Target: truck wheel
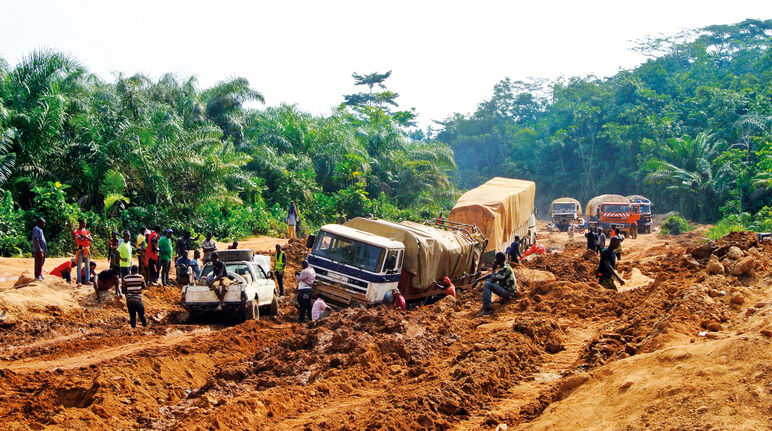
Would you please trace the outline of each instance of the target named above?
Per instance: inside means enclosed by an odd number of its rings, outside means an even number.
[[[269,306],[269,315],[273,316],[277,316],[278,314],[278,300],[276,296],[274,295],[273,299],[270,305]]]
[[[243,318],[244,316],[244,321],[253,320],[259,320],[259,309],[257,300],[253,300],[245,303],[244,313]]]

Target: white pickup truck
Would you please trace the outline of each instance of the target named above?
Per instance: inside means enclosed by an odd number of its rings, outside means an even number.
[[[270,315],[276,315],[278,311],[278,302],[275,291],[276,287],[270,267],[270,256],[254,255],[253,250],[222,250],[217,252],[218,258],[226,264],[230,281],[225,294],[221,313],[228,314],[234,314],[244,320],[255,320],[259,319],[261,307]],[[193,284],[186,285],[182,289],[181,303],[193,319],[202,313],[216,311],[219,303],[216,293],[207,286],[212,279],[212,262],[206,262],[203,267],[199,279]]]

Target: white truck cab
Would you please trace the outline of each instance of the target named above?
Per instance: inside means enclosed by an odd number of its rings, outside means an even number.
[[[254,255],[253,250],[217,250],[218,259],[224,262],[228,271],[230,283],[227,287],[223,302],[222,312],[228,314],[235,314],[246,320],[258,320],[260,315],[260,308],[264,308],[269,315],[276,315],[278,311],[278,305],[275,289],[275,282],[270,267],[270,256]],[[213,267],[211,262],[207,262],[203,267],[199,279],[193,284],[186,285],[182,289],[181,304],[189,313],[193,317],[202,313],[216,310],[219,304],[218,299],[214,291],[208,287],[213,278],[212,273]]]
[[[311,252],[306,259],[316,272],[315,293],[324,295],[338,303],[355,306],[380,302],[386,293],[396,288],[399,284],[405,252],[405,247],[403,243],[360,230],[337,224],[331,224],[321,227],[315,238]]]

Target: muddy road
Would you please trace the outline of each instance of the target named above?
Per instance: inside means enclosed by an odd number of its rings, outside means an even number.
[[[711,245],[702,240],[699,232],[664,239],[649,234],[625,241],[619,269],[628,282],[619,293],[603,289],[593,280],[598,257],[584,250],[584,237],[544,233],[539,240],[555,253],[531,258],[516,268],[520,294],[513,300],[494,303],[495,315],[479,319],[480,287],[404,313],[384,308],[343,310],[311,326],[294,324],[295,308],[285,298],[277,318],[234,325],[210,321],[189,323],[179,304],[179,288],[150,288],[145,299],[150,328],[130,329],[123,302],[97,303],[88,288],[77,289],[55,280],[14,284],[31,263],[20,259],[0,260],[0,307],[8,316],[0,325],[0,414],[7,429],[342,429],[494,429],[502,423],[513,429],[769,429],[772,406],[772,346],[772,292],[770,285],[772,246],[757,243],[753,234],[734,234]],[[290,244],[290,259],[296,265],[304,252],[301,243]],[[723,274],[708,274],[712,258],[722,264]],[[274,239],[260,239],[255,248],[270,251]]]

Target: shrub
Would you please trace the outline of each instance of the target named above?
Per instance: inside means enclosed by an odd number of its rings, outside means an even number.
[[[5,256],[20,255],[24,252],[31,252],[30,243],[27,239],[24,230],[24,224],[23,220],[24,212],[15,208],[10,192],[5,191],[0,198],[0,255]]]
[[[672,215],[663,222],[662,228],[662,233],[672,235],[678,235],[682,233],[687,232],[693,229],[685,219],[677,215]]]

